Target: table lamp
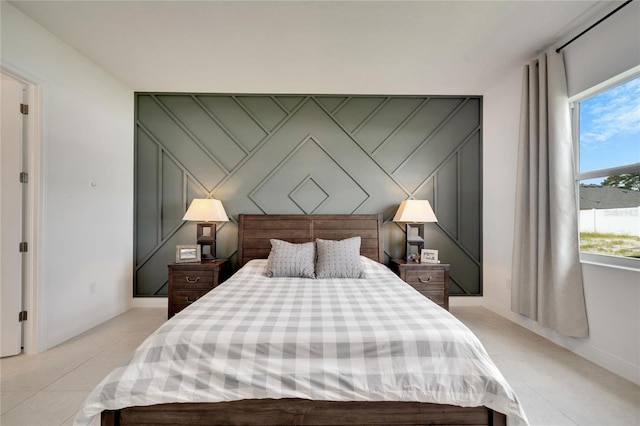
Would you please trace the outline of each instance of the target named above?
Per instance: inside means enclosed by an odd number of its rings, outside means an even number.
[[[215,260],[216,256],[216,222],[225,222],[229,221],[228,217],[220,200],[212,199],[193,199],[182,220],[197,222],[197,242],[201,247],[201,260],[206,261]],[[209,247],[208,253],[204,248]]]
[[[408,262],[415,262],[419,260],[421,251],[424,247],[424,223],[429,222],[437,222],[437,218],[428,200],[404,200],[400,205],[393,219],[394,222],[406,223],[406,257]],[[413,256],[415,252],[418,256]],[[417,250],[412,250],[413,247]]]

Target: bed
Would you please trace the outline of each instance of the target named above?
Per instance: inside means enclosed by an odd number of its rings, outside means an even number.
[[[102,425],[221,425],[225,424],[260,425],[290,424],[411,425],[422,424],[479,425],[527,424],[527,419],[515,395],[475,336],[450,314],[416,292],[380,263],[384,262],[381,215],[239,215],[238,273],[163,325],[138,348],[127,363],[115,370],[90,394],[77,415],[76,425],[86,425],[100,415]],[[272,238],[298,243],[322,240],[343,240],[359,237],[361,263],[365,278],[269,278],[265,276]]]

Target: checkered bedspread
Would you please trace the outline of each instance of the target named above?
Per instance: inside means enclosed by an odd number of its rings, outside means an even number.
[[[526,417],[514,393],[475,336],[456,318],[415,291],[384,266],[363,257],[366,279],[325,279],[267,278],[264,273],[266,260],[252,260],[227,281],[164,324],[145,341],[125,364],[115,370],[90,394],[77,415],[75,425],[88,425],[102,410],[176,402],[213,402],[265,398],[300,398],[317,400],[416,401],[468,406],[485,406],[506,414],[510,425],[527,424]]]

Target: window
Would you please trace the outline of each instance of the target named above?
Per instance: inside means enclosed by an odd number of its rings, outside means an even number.
[[[576,180],[579,196],[580,252],[601,256],[597,261],[610,263],[604,256],[630,259],[633,267],[640,265],[640,75],[633,78],[609,84],[597,92],[577,99],[572,105],[574,129],[578,158]],[[612,258],[613,263],[619,262]]]

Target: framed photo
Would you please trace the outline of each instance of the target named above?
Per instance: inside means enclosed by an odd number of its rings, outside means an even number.
[[[200,245],[176,245],[176,263],[197,262],[201,261],[201,249]]]
[[[421,255],[420,262],[423,263],[439,263],[438,256],[438,250],[428,249],[422,249],[421,251]]]

